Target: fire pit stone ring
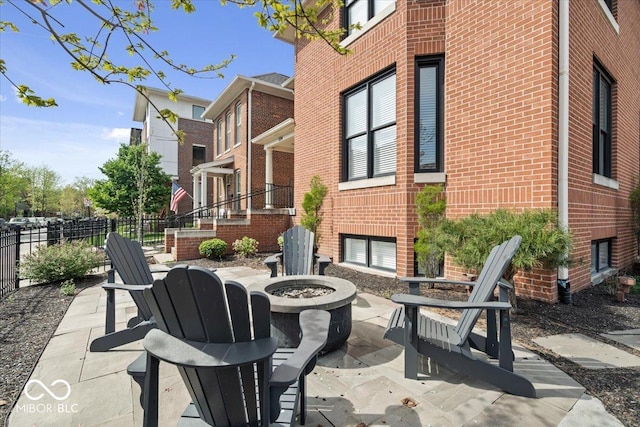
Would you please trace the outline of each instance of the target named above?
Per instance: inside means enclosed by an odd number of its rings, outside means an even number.
[[[357,291],[355,286],[349,281],[335,277],[315,275],[301,275],[297,276],[285,276],[272,278],[260,284],[251,285],[251,290],[261,291],[268,295],[271,305],[272,335],[279,339],[280,347],[297,347],[300,341],[299,313],[307,309],[317,309],[326,310],[331,314],[331,318],[327,343],[322,353],[326,353],[335,350],[343,345],[349,337],[351,330],[351,303],[356,297]],[[282,290],[283,288],[302,289],[308,288],[331,289],[330,293],[306,298],[284,297],[273,295],[274,291]]]

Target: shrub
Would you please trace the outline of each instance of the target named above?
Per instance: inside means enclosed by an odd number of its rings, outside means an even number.
[[[103,255],[93,251],[93,247],[83,240],[65,242],[49,246],[43,245],[38,246],[36,250],[25,256],[20,265],[20,272],[21,276],[39,283],[43,283],[82,278],[88,274],[91,270],[101,265],[104,259]]]
[[[304,194],[302,203],[303,213],[301,217],[300,224],[307,229],[314,233],[315,244],[318,244],[320,237],[320,233],[319,229],[322,221],[322,215],[320,212],[324,199],[328,192],[328,187],[324,184],[318,175],[314,175],[311,179],[309,192]]]
[[[240,257],[246,257],[251,256],[257,253],[257,249],[259,242],[252,238],[245,236],[240,240],[240,239],[233,242],[233,249],[236,254]]]
[[[277,241],[278,247],[279,245],[280,252],[282,252],[284,243],[284,238],[282,234],[278,236]]]
[[[76,291],[76,287],[74,282],[72,278],[61,283],[61,290],[60,288],[61,295],[66,296],[74,296]]]
[[[446,200],[444,194],[444,187],[441,185],[427,185],[416,197],[416,208],[419,223],[422,228],[418,231],[417,240],[414,247],[419,267],[424,271],[426,277],[436,277],[440,269],[440,265],[444,259],[444,250],[437,245],[437,227],[445,220]]]
[[[198,248],[200,255],[205,256],[210,259],[221,259],[222,255],[226,252],[227,248],[227,243],[221,239],[215,238],[213,239],[205,240],[200,244]]]
[[[436,243],[452,256],[453,262],[471,271],[480,271],[492,247],[516,235],[522,236],[522,243],[509,268],[505,273],[505,278],[511,280],[517,271],[530,271],[535,268],[553,268],[570,265],[570,260],[567,256],[572,250],[572,235],[558,224],[557,213],[552,210],[526,210],[517,213],[504,209],[499,209],[486,215],[475,214],[456,220],[444,220],[440,223],[436,232]]]

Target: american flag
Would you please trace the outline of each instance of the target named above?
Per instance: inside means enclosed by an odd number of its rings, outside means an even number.
[[[182,198],[188,194],[182,187],[175,182],[172,182],[172,192],[170,204],[170,210],[177,213],[178,208],[178,204]]]

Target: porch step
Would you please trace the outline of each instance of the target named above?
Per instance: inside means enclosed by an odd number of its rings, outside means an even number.
[[[154,261],[158,264],[163,264],[169,262],[174,262],[173,254],[169,253],[158,253],[153,255]]]

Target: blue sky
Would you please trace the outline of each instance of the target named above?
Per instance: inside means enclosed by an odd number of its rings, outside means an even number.
[[[16,98],[14,89],[4,77],[0,77],[0,150],[9,151],[14,158],[30,166],[46,165],[61,175],[63,184],[71,184],[77,177],[104,178],[97,168],[115,156],[120,143],[128,143],[130,127],[142,127],[132,120],[135,92],[121,84],[101,85],[87,72],[74,71],[70,65],[71,59],[52,41],[43,29],[32,24],[10,4],[4,3],[0,8],[0,20],[16,22],[21,32],[0,32],[0,58],[5,60],[9,75],[15,83],[28,85],[38,96],[55,98],[59,107],[39,108],[25,106]],[[168,81],[187,94],[214,100],[236,75],[252,76],[276,71],[289,76],[293,74],[293,46],[274,38],[270,32],[258,26],[253,9],[240,9],[232,4],[222,7],[216,0],[194,0],[197,11],[190,15],[170,9],[168,0],[156,0],[152,16],[159,31],[148,35],[148,39],[157,50],[168,50],[175,62],[197,67],[217,63],[233,54],[237,57],[223,72],[224,79],[198,79],[160,67],[168,76]],[[66,26],[61,32],[92,34],[99,27],[74,3],[70,6],[63,3],[52,10],[52,15]],[[114,0],[121,8],[134,8],[135,0]],[[119,48],[111,53],[114,59],[128,56]],[[147,81],[147,86],[160,87],[159,82]]]

